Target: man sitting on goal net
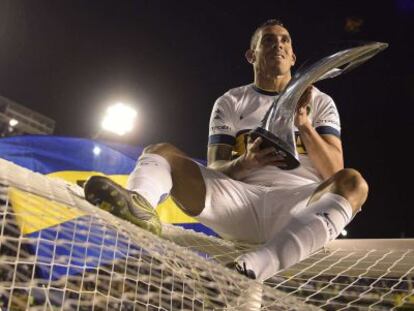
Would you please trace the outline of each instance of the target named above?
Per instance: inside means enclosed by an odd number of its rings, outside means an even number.
[[[179,149],[168,143],[157,144],[146,147],[128,181],[127,190],[103,176],[93,176],[85,183],[85,196],[90,203],[96,204],[114,214],[156,234],[161,234],[161,223],[154,208],[169,195],[184,212],[211,228],[223,238],[260,245],[255,249],[235,259],[234,268],[249,277],[262,281],[298,262],[336,238],[359,210],[367,198],[368,186],[362,176],[355,169],[344,169],[338,110],[329,96],[314,87],[308,88],[298,103],[294,121],[301,166],[292,170],[284,170],[277,167],[283,165],[283,159],[275,153],[274,148],[261,148],[261,137],[253,141],[249,136],[249,130],[259,126],[266,112],[291,79],[291,69],[296,60],[289,32],[279,20],[268,20],[255,30],[251,38],[250,47],[245,54],[254,71],[254,82],[228,91],[216,101],[211,114],[208,153],[208,167],[199,165]]]

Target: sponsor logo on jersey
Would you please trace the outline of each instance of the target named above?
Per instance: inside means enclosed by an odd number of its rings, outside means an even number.
[[[219,125],[217,126],[212,126],[211,129],[212,132],[221,131],[226,131],[226,132],[230,131],[231,128],[229,126],[225,125]]]
[[[214,115],[213,120],[218,120],[223,121],[222,114],[221,110],[219,109],[218,109],[214,111],[213,114]]]

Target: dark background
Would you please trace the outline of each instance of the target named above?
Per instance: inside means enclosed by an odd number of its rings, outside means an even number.
[[[332,96],[336,102],[341,115],[343,140],[346,166],[355,168],[362,172],[370,184],[370,197],[363,210],[348,228],[350,238],[387,238],[414,237],[411,143],[413,130],[414,76],[414,0],[372,1],[196,1],[49,0],[0,0],[0,94],[54,119],[56,123],[56,135],[92,137],[98,132],[100,121],[107,106],[116,101],[122,101],[136,107],[139,115],[135,132],[121,139],[125,143],[142,145],[162,141],[172,142],[195,158],[205,158],[209,117],[214,100],[230,88],[252,82],[253,76],[251,66],[243,58],[253,29],[267,19],[276,17],[283,20],[292,35],[299,65],[309,58],[326,56],[322,52],[342,45],[344,41],[366,40],[388,42],[389,48],[353,72],[335,79],[318,83],[318,87]]]

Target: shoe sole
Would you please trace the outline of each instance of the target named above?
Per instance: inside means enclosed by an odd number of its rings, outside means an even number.
[[[108,178],[101,176],[92,176],[87,181],[84,188],[86,200],[94,205],[98,205],[100,209],[107,211],[116,216],[129,221],[140,227],[149,231],[157,235],[161,235],[161,224],[155,211],[145,198],[144,198],[137,193],[131,193],[130,191],[126,190]],[[134,209],[135,213],[131,210],[135,204],[139,209]],[[137,216],[137,213],[142,215]],[[134,199],[135,203],[131,201]]]

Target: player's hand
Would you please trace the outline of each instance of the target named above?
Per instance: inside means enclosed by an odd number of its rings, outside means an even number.
[[[254,141],[249,135],[248,138],[246,151],[240,158],[240,164],[243,169],[249,169],[262,167],[268,165],[276,165],[282,167],[287,165],[283,157],[278,153],[274,147],[268,147],[261,150],[260,146],[263,141],[261,137],[257,137]]]
[[[305,91],[300,98],[296,107],[296,110],[294,122],[295,126],[299,129],[302,127],[312,124],[308,116],[308,107],[310,103],[312,98],[312,93],[313,87],[311,84]]]

